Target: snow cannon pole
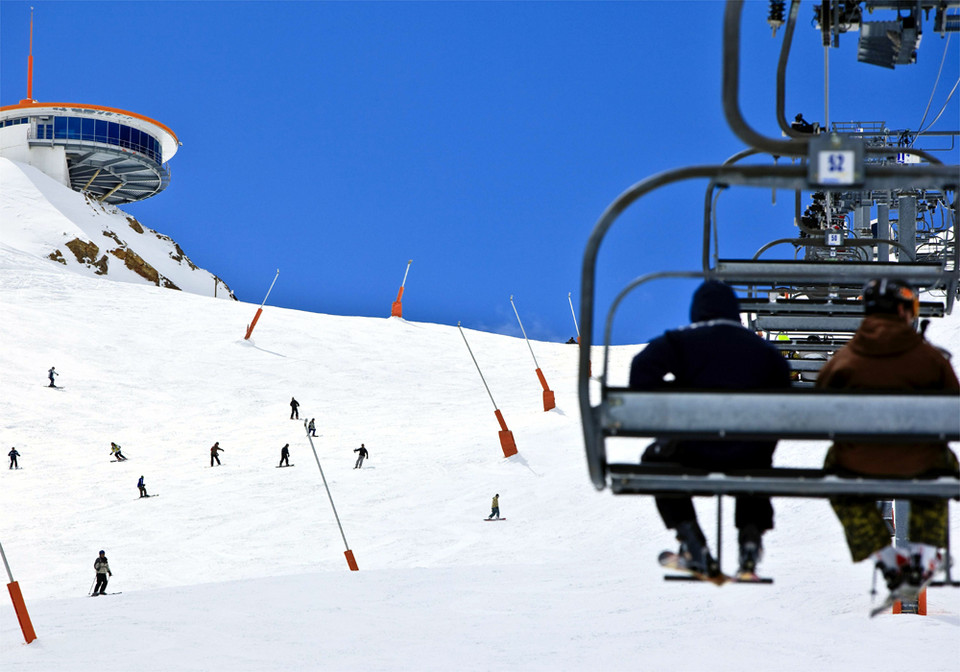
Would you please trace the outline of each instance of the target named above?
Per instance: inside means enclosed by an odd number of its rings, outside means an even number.
[[[244,339],[248,340],[252,333],[262,312],[263,307],[265,304],[279,275],[279,269],[277,269],[276,274],[261,305],[258,309],[252,322],[248,327]]]
[[[410,266],[412,263],[412,259],[408,261],[408,262],[396,301],[392,304],[391,315],[393,317],[402,317],[402,305],[401,301],[404,290],[404,288]]]
[[[342,524],[337,513],[334,502],[313,442],[310,434],[305,426],[305,431],[321,475],[322,480],[328,496],[334,516],[344,542],[346,548],[345,555],[348,565],[351,571],[358,571],[359,569],[353,554],[346,539]]]
[[[27,645],[37,638],[18,584],[14,579],[1,544],[0,545],[0,552],[9,580],[7,585],[20,626]]]
[[[571,293],[568,291],[568,300],[573,318],[577,335],[576,341],[579,347],[581,341],[579,328],[571,297]],[[588,377],[592,375],[592,366],[588,358]]]
[[[543,406],[545,412],[555,408],[555,394],[549,387],[535,357],[532,347],[526,334],[513,300],[513,295],[510,295],[510,303],[513,308],[525,340],[527,344],[536,367],[536,373],[543,389]]]
[[[510,457],[518,452],[512,432],[508,428],[499,409],[497,407],[491,392],[487,385],[476,359],[462,329],[460,321],[458,327],[473,361],[494,407],[495,411],[495,415],[501,428],[499,433],[499,437],[504,457]]]

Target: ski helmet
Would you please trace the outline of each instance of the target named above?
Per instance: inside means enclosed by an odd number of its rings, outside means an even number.
[[[862,289],[862,296],[865,314],[884,313],[896,313],[898,305],[910,306],[915,317],[919,312],[919,294],[903,280],[882,278],[868,281]]]

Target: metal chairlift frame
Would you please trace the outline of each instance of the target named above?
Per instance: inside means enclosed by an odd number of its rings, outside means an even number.
[[[605,439],[610,436],[627,436],[726,439],[788,438],[818,440],[960,441],[960,395],[802,393],[798,391],[769,393],[693,392],[670,391],[640,392],[607,386],[613,316],[625,296],[647,281],[669,278],[712,278],[734,285],[765,285],[773,281],[791,284],[860,284],[877,277],[920,279],[925,286],[945,288],[949,302],[957,292],[960,246],[954,245],[954,259],[935,264],[758,262],[719,261],[710,269],[709,256],[713,191],[719,184],[803,191],[824,187],[813,181],[806,165],[738,165],[735,161],[757,153],[812,158],[817,146],[806,137],[780,141],[766,138],[749,127],[739,113],[739,25],[743,0],[728,1],[724,21],[723,107],[732,130],[752,147],[721,165],[693,166],[666,171],[640,181],[623,192],[602,214],[586,243],[581,276],[581,345],[579,355],[578,390],[587,460],[591,480],[598,489],[606,488],[611,471],[606,459]],[[609,309],[604,328],[604,361],[600,382],[600,404],[593,408],[590,397],[590,358],[594,328],[597,257],[601,243],[616,219],[640,198],[664,186],[691,179],[710,180],[705,201],[703,271],[666,271],[639,276],[618,294]],[[880,496],[960,498],[960,480],[952,477],[921,481],[837,478],[820,472],[813,478],[790,473],[746,475],[642,474],[640,465],[619,466],[613,484],[615,493],[683,492],[701,494],[745,492],[782,496],[827,497],[842,494]],[[956,193],[960,172],[956,166],[945,166],[923,151],[908,149],[931,163],[909,166],[862,163],[857,187],[864,190],[937,188]],[[797,16],[793,1],[790,20]],[[958,212],[956,195],[952,212]]]

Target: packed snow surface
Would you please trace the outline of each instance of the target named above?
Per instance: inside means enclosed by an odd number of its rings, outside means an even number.
[[[840,526],[824,500],[775,499],[777,529],[768,535],[762,573],[776,579],[771,586],[665,582],[655,557],[675,545],[648,497],[615,497],[590,485],[583,452],[576,393],[576,346],[534,341],[533,349],[558,405],[545,413],[535,367],[523,339],[463,330],[520,451],[504,460],[493,406],[457,328],[404,321],[314,314],[266,307],[250,342],[242,337],[258,306],[80,275],[0,241],[0,433],[5,451],[18,447],[21,470],[0,469],[0,539],[39,638],[25,645],[10,600],[0,598],[0,668],[5,672],[93,671],[422,670],[957,670],[960,663],[960,590],[930,590],[928,616],[868,616],[871,567],[849,560]],[[784,443],[777,451],[778,464],[817,466],[826,445]],[[289,419],[291,396],[301,402],[300,418],[317,418],[316,452],[344,532],[342,536],[301,421]],[[105,549],[113,572],[108,589],[122,594],[89,599],[98,550]],[[958,320],[954,317],[931,326],[929,340],[958,352]],[[731,502],[725,502],[723,561],[731,569],[736,554]],[[711,543],[716,541],[714,500],[700,499],[697,504]],[[614,348],[610,365],[623,381],[635,347]],[[485,522],[492,496],[498,493],[504,522]],[[612,449],[638,457],[645,442],[622,440]],[[129,461],[110,462],[110,441],[119,442]],[[209,468],[209,447],[220,441],[222,466]],[[361,442],[371,451],[362,469],[352,468]],[[276,469],[285,442],[296,467]],[[142,474],[153,498],[138,499],[136,484]],[[49,367],[59,370],[59,390],[46,387]],[[344,553],[350,546],[360,570],[350,572]],[[956,514],[951,536],[960,538]]]

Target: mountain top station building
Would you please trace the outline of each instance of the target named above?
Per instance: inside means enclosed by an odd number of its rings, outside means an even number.
[[[137,113],[103,106],[68,103],[43,103],[32,99],[32,21],[31,17],[31,53],[29,57],[27,98],[14,105],[0,107],[0,156],[33,166],[76,191],[88,193],[100,202],[116,205],[145,199],[158,193],[169,185],[170,173],[167,163],[178,150],[180,143],[174,132],[162,123]]]

